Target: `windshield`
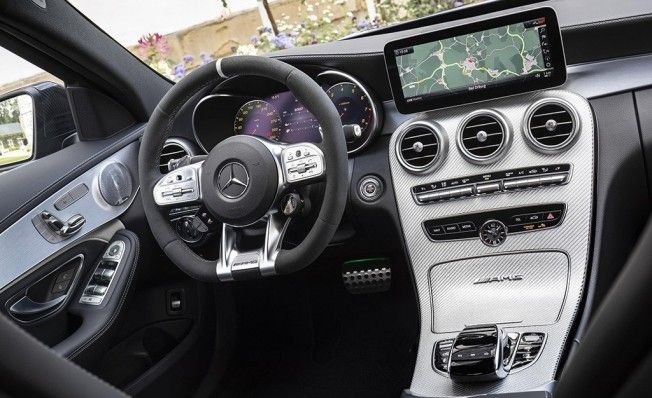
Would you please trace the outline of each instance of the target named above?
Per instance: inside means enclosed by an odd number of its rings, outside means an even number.
[[[417,18],[478,1],[474,0],[140,0],[116,0],[108,1],[86,0],[68,0],[71,4],[153,69],[169,79],[177,81],[196,68],[215,59],[235,54],[255,55],[288,48],[334,41],[351,34]]]

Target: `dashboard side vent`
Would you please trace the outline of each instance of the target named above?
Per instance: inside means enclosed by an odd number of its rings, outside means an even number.
[[[470,115],[462,122],[458,136],[458,145],[462,153],[473,163],[487,163],[496,160],[506,149],[510,141],[510,133],[503,118],[494,112],[482,111],[481,113],[477,113]]]
[[[175,141],[168,140],[164,145],[161,155],[159,165],[160,171],[163,175],[170,171],[168,165],[170,160],[174,160],[179,159],[189,154],[185,146]]]
[[[556,152],[566,147],[574,141],[578,131],[578,121],[574,109],[568,104],[559,100],[544,100],[534,104],[526,114],[525,129],[526,136],[535,149],[545,152]]]
[[[446,143],[438,128],[430,123],[422,121],[412,123],[406,127],[397,142],[397,156],[401,165],[409,171],[420,172],[432,169],[442,162],[446,149]]]

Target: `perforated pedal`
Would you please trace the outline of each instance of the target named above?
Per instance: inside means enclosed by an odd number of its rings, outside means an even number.
[[[391,267],[388,258],[374,258],[370,259],[351,260],[344,263],[342,269],[342,279],[345,287],[350,294],[364,294],[381,292],[389,290],[391,286]]]

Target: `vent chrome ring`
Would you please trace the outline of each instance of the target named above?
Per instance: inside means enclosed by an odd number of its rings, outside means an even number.
[[[486,109],[472,112],[463,119],[459,125],[456,137],[456,141],[458,148],[464,157],[472,163],[482,165],[492,163],[500,159],[511,145],[512,139],[511,126],[501,114],[493,110]],[[495,120],[501,126],[502,130],[503,138],[498,147],[488,155],[484,156],[477,155],[471,152],[464,144],[463,134],[467,127],[469,122],[478,117],[487,117]],[[489,134],[484,129],[477,132],[476,139],[479,142],[487,142]]]
[[[448,142],[447,135],[443,133],[443,128],[433,122],[422,120],[410,122],[403,127],[397,140],[396,139],[395,152],[399,163],[407,170],[414,173],[422,173],[433,170],[440,166],[445,159],[448,151]],[[407,134],[418,129],[425,129],[433,135],[437,143],[437,150],[432,159],[425,164],[420,166],[409,163],[413,159],[405,159],[402,146]],[[412,147],[415,151],[420,152],[427,149],[421,140],[413,142]]]
[[[527,143],[536,151],[547,154],[557,153],[573,144],[579,135],[580,127],[580,121],[578,113],[572,105],[566,101],[558,98],[545,98],[537,101],[528,108],[523,119],[523,133],[526,138]],[[572,127],[567,137],[560,143],[553,145],[547,145],[539,141],[534,135],[531,130],[531,121],[533,116],[542,108],[549,105],[555,105],[560,107],[567,112],[571,119]],[[558,127],[556,119],[551,119],[545,122],[545,128],[549,130],[554,129]]]

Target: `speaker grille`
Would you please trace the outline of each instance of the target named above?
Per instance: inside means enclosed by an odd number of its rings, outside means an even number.
[[[101,171],[99,178],[99,191],[104,200],[109,204],[113,206],[119,206],[128,200],[131,196],[133,192],[133,184],[131,175],[128,169],[121,163],[116,162],[108,165]]]

